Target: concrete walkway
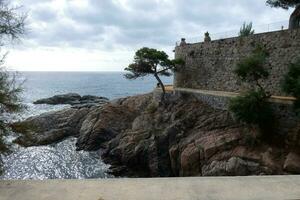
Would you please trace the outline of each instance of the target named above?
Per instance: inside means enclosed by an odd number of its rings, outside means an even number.
[[[188,88],[174,88],[173,85],[166,85],[165,88],[166,92],[173,92],[173,91],[189,93],[206,95],[222,97],[227,97],[231,98],[240,95],[240,93],[234,92],[219,91],[207,90],[196,89]],[[287,104],[288,104],[292,105],[293,103],[296,99],[295,97],[287,96],[280,96],[272,95],[268,101],[276,103]],[[155,89],[159,89],[161,88],[157,88]]]
[[[205,90],[186,88],[173,88],[172,86],[168,86],[169,91],[170,90],[174,90],[180,92],[184,92],[197,94],[201,94],[215,96],[226,97],[230,97],[230,98],[239,96],[241,94],[239,93],[234,92],[218,91]],[[285,104],[293,104],[293,103],[296,99],[295,97],[285,96],[278,96],[272,95],[268,101],[271,102]]]
[[[96,180],[58,180],[36,181],[0,181],[0,199],[3,200],[207,200],[240,200],[251,199],[274,200],[293,200],[300,199],[300,176],[270,176],[268,177],[226,177],[206,178],[202,177],[196,178],[179,178],[157,179],[118,179]]]

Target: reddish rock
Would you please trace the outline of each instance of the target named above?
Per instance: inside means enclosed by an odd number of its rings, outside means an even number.
[[[188,145],[181,154],[181,168],[180,175],[183,176],[197,176],[201,175],[201,164],[203,161],[203,150],[198,147],[193,143],[192,143]]]
[[[240,130],[238,128],[235,128],[231,129],[227,129],[221,130],[223,129],[213,131],[209,131],[203,136],[194,142],[198,145],[202,147],[204,151],[205,157],[207,159],[208,159],[212,156],[218,152],[221,152],[227,149],[229,149],[233,146],[236,146],[241,138],[240,134]]]
[[[284,163],[284,170],[290,173],[296,174],[300,174],[300,155],[294,152],[290,152],[292,153],[289,153]]]
[[[267,174],[283,174],[284,148],[280,149],[262,141],[254,147],[245,143],[245,126],[234,121],[228,111],[215,109],[204,103],[190,96],[186,97],[172,97],[164,103],[156,104],[153,100],[152,94],[148,94],[115,100],[98,108],[77,111],[71,110],[51,115],[45,120],[40,117],[40,126],[49,127],[49,131],[58,127],[62,132],[48,132],[47,137],[59,138],[68,134],[79,135],[77,145],[78,149],[87,150],[95,150],[103,148],[103,158],[105,162],[111,164],[113,174],[120,176],[147,177],[184,176],[252,175]],[[290,153],[286,159],[284,166],[285,171],[292,173],[300,173],[300,157],[295,153]],[[257,136],[255,129],[250,135]],[[70,119],[66,124],[65,118]]]

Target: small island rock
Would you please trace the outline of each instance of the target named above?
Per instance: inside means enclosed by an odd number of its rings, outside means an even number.
[[[68,104],[74,106],[75,106],[76,104],[77,108],[87,107],[91,107],[97,104],[106,103],[108,100],[108,98],[95,96],[90,95],[80,96],[79,94],[75,93],[66,93],[68,94],[56,95],[55,96],[48,98],[40,99],[34,102],[34,104],[47,104],[51,105]],[[80,105],[82,106],[77,106]]]

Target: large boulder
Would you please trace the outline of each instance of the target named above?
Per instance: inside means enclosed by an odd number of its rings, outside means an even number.
[[[145,95],[141,95],[134,98],[130,97],[117,100],[110,103],[102,107],[97,108],[92,110],[87,116],[85,120],[84,120],[80,129],[80,135],[77,142],[77,150],[85,150],[89,151],[93,150],[97,150],[101,148],[105,142],[107,142],[125,130],[131,128],[133,120],[140,114],[140,110],[143,106],[141,102],[145,103],[151,99],[151,94],[147,94]]]
[[[78,135],[82,123],[86,116],[90,112],[88,108],[77,109],[73,108],[67,108],[60,111],[56,111],[42,114],[38,116],[32,117],[22,122],[17,122],[12,126],[17,128],[14,131],[21,132],[21,136],[16,139],[15,142],[20,144],[24,146],[30,146],[45,145],[58,142],[65,138],[70,136],[74,136]],[[27,129],[24,131],[17,131],[20,127],[24,127]]]
[[[101,110],[102,106],[108,103],[108,99],[104,97],[90,96],[92,95],[81,96],[75,93],[68,93],[70,94],[58,95],[54,96],[50,98],[44,99],[39,100],[34,103],[39,104],[67,104],[74,105],[70,108],[66,108],[62,110],[45,113],[38,116],[32,117],[22,122],[18,122],[13,125],[13,129],[18,132],[23,134],[14,141],[24,146],[43,145],[54,143],[59,141],[67,137],[72,136],[78,136],[82,132],[81,129],[85,131],[89,125],[93,127],[93,123],[95,123],[99,113],[98,111]],[[85,122],[83,126],[81,125]],[[95,140],[97,138],[92,138]],[[88,120],[84,119],[88,118]]]

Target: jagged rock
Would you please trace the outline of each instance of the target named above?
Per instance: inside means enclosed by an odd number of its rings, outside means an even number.
[[[299,174],[300,174],[300,158],[299,154],[297,154],[294,152],[290,152],[287,156],[287,157],[284,163],[284,170],[290,173]]]
[[[195,141],[195,143],[203,148],[205,158],[208,159],[212,156],[218,152],[223,151],[237,145],[241,138],[240,129],[236,128],[232,128],[228,129],[224,128],[225,129],[221,129],[212,131],[208,131]]]
[[[79,101],[81,97],[79,94],[73,93],[67,93],[69,94],[56,95],[52,97],[48,98],[41,99],[34,102],[34,104],[49,104],[53,105],[62,104],[69,104],[73,102]]]
[[[256,129],[249,130],[246,126],[235,122],[228,111],[215,109],[191,96],[171,97],[164,103],[154,101],[152,93],[114,100],[103,104],[98,102],[96,106],[82,106],[78,104],[73,107],[57,112],[45,114],[35,118],[28,119],[27,122],[33,122],[39,129],[33,133],[29,139],[24,136],[19,140],[30,145],[48,144],[64,138],[70,135],[78,135],[77,149],[89,151],[102,148],[103,152],[102,158],[106,163],[111,164],[111,172],[118,176],[147,177],[178,176],[249,175],[272,174],[283,174],[283,168],[290,173],[296,173],[298,165],[295,161],[298,154],[288,156],[284,165],[285,150],[262,141],[253,147],[245,142],[245,135],[259,135]],[[93,97],[82,97],[84,104],[91,104],[86,102]]]
[[[16,142],[25,146],[29,146],[44,145],[54,143],[59,141],[65,138],[70,136],[74,136],[78,135],[83,120],[86,116],[89,111],[89,108],[76,109],[72,108],[68,108],[63,110],[53,112],[45,113],[39,116],[32,117],[22,122],[15,123],[20,126],[24,125],[25,126],[30,125],[29,132],[18,137],[15,142]]]
[[[86,107],[91,107],[96,105],[99,103],[104,103],[108,102],[108,99],[104,97],[102,97],[87,95],[81,97],[79,94],[75,93],[67,93],[69,94],[56,95],[52,97],[48,98],[41,99],[34,102],[34,104],[47,104],[54,105],[63,104],[76,105],[78,109],[79,108]]]
[[[126,99],[122,99],[122,101],[111,103],[106,106],[95,109],[89,113],[84,121],[80,130],[80,135],[76,144],[78,150],[97,150],[102,147],[103,143],[108,141],[125,130],[132,126],[132,122],[136,117],[139,113],[139,109],[143,106],[138,99],[143,99],[143,104],[145,99],[151,99],[151,95],[149,94],[147,95],[141,95],[140,97],[134,98],[130,97],[131,100]],[[134,104],[132,104],[132,99],[134,102]]]
[[[183,176],[200,176],[201,174],[201,169],[202,163],[204,160],[204,153],[202,147],[197,146],[195,145],[197,144],[193,143],[191,144],[190,144],[185,148],[181,154],[181,170],[180,175]]]
[[[202,167],[202,175],[205,176],[233,176],[231,175],[238,176],[257,175],[263,172],[262,168],[260,167],[259,163],[258,163],[251,161],[247,161],[240,158],[234,157],[233,157],[226,161],[214,161],[209,164]]]

